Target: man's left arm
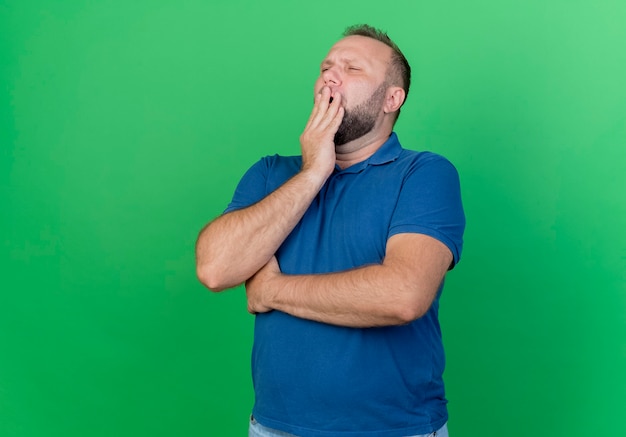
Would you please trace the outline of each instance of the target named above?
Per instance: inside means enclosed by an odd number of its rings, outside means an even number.
[[[385,260],[381,264],[371,265],[342,272],[310,275],[290,275],[282,274],[275,257],[245,284],[248,301],[248,310],[252,313],[260,313],[277,310],[302,318],[346,327],[368,327],[406,324],[421,317],[428,311],[453,260],[453,255],[447,246],[433,237],[416,233],[401,233],[390,237],[387,243]]]

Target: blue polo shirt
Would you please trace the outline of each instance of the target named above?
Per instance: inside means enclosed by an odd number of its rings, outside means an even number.
[[[361,329],[336,326],[298,318],[279,311],[256,315],[252,361],[252,371],[255,394],[254,417],[261,425],[305,437],[392,437],[428,433],[441,427],[447,420],[446,402],[442,377],[445,361],[438,316],[440,289],[437,298],[424,316],[408,325]],[[461,200],[458,173],[449,161],[437,154],[402,149],[395,132],[376,153],[366,160],[343,170],[337,167],[313,201],[301,220],[275,254],[284,274],[311,274],[341,271],[383,262],[387,240],[398,233],[417,233],[429,235],[444,243],[453,254],[453,267],[460,259],[465,221]],[[243,208],[263,199],[300,170],[301,156],[285,157],[276,155],[259,160],[243,177],[226,212]]]

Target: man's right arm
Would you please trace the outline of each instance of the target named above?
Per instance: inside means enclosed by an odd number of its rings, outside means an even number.
[[[340,124],[344,113],[339,97],[329,104],[330,90],[326,88],[316,96],[313,110],[303,133],[300,138],[302,153],[302,170],[283,185],[260,201],[246,208],[222,215],[203,228],[199,235],[196,246],[196,267],[198,279],[210,290],[219,291],[239,285],[251,277],[267,263],[300,220],[334,168],[335,164],[334,135]]]
[[[302,217],[325,180],[310,171],[302,171],[294,176],[279,188],[257,203],[243,209],[224,214],[210,223],[201,231],[196,244],[196,265],[198,278],[205,286],[213,291],[219,291],[239,285],[249,278],[267,263]]]

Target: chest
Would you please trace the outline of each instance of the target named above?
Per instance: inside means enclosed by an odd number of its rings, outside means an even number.
[[[277,256],[283,272],[295,274],[324,273],[345,270],[370,264],[383,262],[389,229],[402,185],[401,177],[379,172],[355,174],[335,174],[329,179],[313,201],[298,225],[294,229],[278,251]]]

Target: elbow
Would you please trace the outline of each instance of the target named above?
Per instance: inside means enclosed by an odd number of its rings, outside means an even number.
[[[235,285],[228,284],[219,272],[215,271],[208,266],[204,265],[197,264],[196,269],[196,273],[197,277],[202,284],[208,289],[213,292],[219,292],[231,287]]]
[[[227,279],[225,273],[227,269],[220,265],[219,259],[215,254],[215,250],[212,245],[208,244],[211,239],[209,232],[210,224],[201,230],[196,243],[195,253],[196,267],[196,275],[199,281],[209,290],[215,292],[219,292],[237,285],[227,283]]]
[[[415,308],[399,308],[395,315],[395,319],[397,320],[397,325],[406,325],[422,317],[426,312],[419,310]]]
[[[394,312],[394,316],[398,325],[406,325],[424,316],[428,311],[431,305],[421,299],[413,298],[401,303],[400,303]]]

